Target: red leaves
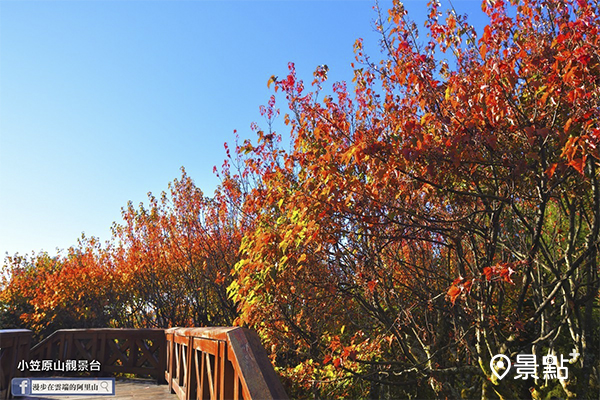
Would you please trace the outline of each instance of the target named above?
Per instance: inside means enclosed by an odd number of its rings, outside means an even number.
[[[572,136],[568,138],[563,148],[561,156],[567,159],[567,165],[573,167],[577,172],[583,176],[585,176],[584,169],[588,154],[592,154],[596,144],[594,140],[589,135],[582,135],[580,136]]]
[[[58,328],[67,328],[76,323],[90,325],[104,323],[105,309],[111,307],[118,299],[119,283],[120,277],[112,269],[112,261],[95,238],[87,238],[82,236],[77,247],[70,248],[66,254],[50,257],[44,253],[40,253],[36,256],[11,258],[11,279],[0,291],[0,299],[2,303],[20,305],[13,311],[19,315],[23,324],[38,333],[43,332],[50,326],[58,326]],[[25,313],[19,309],[26,304]]]
[[[456,300],[460,295],[464,293],[466,294],[470,292],[474,281],[474,279],[466,279],[462,277],[459,277],[453,281],[453,283],[446,294],[449,301],[454,305]]]
[[[586,65],[589,64],[592,59],[590,55],[588,54],[582,54],[577,57],[577,61],[582,64]]]
[[[447,293],[447,295],[452,304],[455,304],[455,302],[458,296],[462,293],[462,289],[454,285],[452,285],[449,289]]]
[[[483,273],[488,281],[491,281],[494,271],[491,267],[484,267],[483,272]]]
[[[546,169],[545,174],[546,174],[548,178],[552,178],[558,165],[558,163],[553,163]]]
[[[333,359],[333,365],[337,368],[339,368],[341,364],[342,360],[340,357],[335,357],[337,358]]]
[[[484,43],[483,43],[480,45],[479,52],[482,59],[485,59],[487,54],[487,45]]]
[[[356,361],[358,353],[356,350],[352,349],[350,350],[349,350],[347,354],[347,358],[352,361]]]
[[[470,279],[463,283],[463,286],[462,286],[465,292],[470,292],[472,285],[474,281],[474,279]]]
[[[501,280],[508,283],[513,284],[512,276],[516,271],[516,263],[500,263],[490,267],[485,267],[483,270],[483,274],[486,278],[487,281],[492,281]]]
[[[323,362],[323,366],[331,362],[335,368],[339,368],[344,365],[345,361],[356,362],[358,355],[358,351],[354,345],[344,346],[340,343],[338,337],[338,340],[331,343],[330,347],[333,352],[324,356]]]
[[[372,295],[378,282],[372,280],[367,282],[368,288]]]
[[[503,281],[514,285],[515,284],[511,277],[516,273],[516,264],[522,264],[522,262],[516,263],[499,263],[490,267],[484,267],[482,274],[486,281],[491,282]],[[454,305],[457,299],[463,294],[467,294],[472,290],[473,284],[481,280],[477,278],[466,279],[460,276],[459,278],[455,279],[446,294],[448,300]]]
[[[508,266],[504,266],[500,271],[500,277],[506,282],[511,283],[509,284],[514,284],[514,283],[511,278],[511,277],[515,272],[515,270],[510,265]]]
[[[514,331],[521,333],[526,331],[526,327],[524,322],[520,321],[514,321],[513,324]]]
[[[576,158],[569,161],[568,164],[569,166],[573,167],[576,171],[582,175],[584,175],[584,170],[586,159],[586,155],[585,155],[580,158]]]
[[[444,368],[469,363],[458,338],[473,327],[490,332],[489,339],[507,337],[500,315],[508,315],[518,295],[517,262],[504,262],[517,254],[529,254],[535,235],[531,235],[542,196],[549,199],[544,208],[557,214],[543,221],[540,249],[550,246],[545,255],[557,259],[563,256],[568,211],[551,202],[563,195],[566,200],[586,195],[590,177],[584,177],[590,157],[596,157],[600,135],[597,118],[598,57],[592,50],[597,44],[597,23],[568,23],[577,13],[556,15],[560,28],[544,17],[556,11],[526,0],[520,12],[508,13],[502,1],[489,1],[485,7],[492,21],[478,42],[460,17],[450,14],[443,26],[439,6],[433,3],[428,24],[430,42],[416,47],[412,31],[400,6],[390,12],[392,22],[381,65],[365,57],[361,40],[354,45],[360,68],[354,69],[355,88],[337,82],[325,99],[305,90],[291,63],[286,78],[270,77],[266,85],[285,96],[290,113],[283,118],[289,130],[289,151],[277,146],[279,136],[252,123],[258,143],[247,142],[228,153],[218,198],[208,200],[185,177],[174,185],[171,196],[152,200],[148,209],[127,208],[118,238],[124,242],[116,268],[127,288],[149,303],[165,292],[173,295],[173,316],[189,322],[187,299],[193,295],[214,304],[232,294],[241,314],[238,322],[255,328],[272,351],[274,360],[285,353],[285,373],[306,383],[347,382],[350,373],[362,373],[355,360],[372,360],[405,369],[399,347],[412,335],[436,357],[418,367],[421,373],[434,373],[436,359],[443,360]],[[453,311],[433,303],[444,298],[461,309],[462,318],[453,320],[452,346],[437,347],[433,311],[446,319]],[[45,292],[40,277],[35,286],[45,310],[62,299]],[[269,125],[278,114],[273,95],[260,110]],[[328,74],[326,65],[315,70],[313,90],[319,91]],[[453,51],[457,69],[438,61],[439,49]],[[312,365],[315,349],[327,349],[322,362]],[[208,287],[229,285],[228,293],[206,291]],[[402,382],[406,375],[391,372],[388,379]],[[82,295],[81,287],[73,286],[72,298]],[[589,210],[577,209],[578,216],[594,215]],[[449,285],[446,276],[463,273]],[[480,271],[482,260],[495,260]],[[186,292],[186,285],[197,289],[195,294]],[[499,294],[510,294],[498,305]],[[363,392],[346,398],[367,397]]]

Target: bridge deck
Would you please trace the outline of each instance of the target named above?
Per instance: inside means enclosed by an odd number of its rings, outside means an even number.
[[[115,396],[55,396],[33,397],[15,397],[15,399],[40,400],[73,400],[102,399],[107,400],[111,399],[120,400],[128,399],[151,400],[176,400],[177,396],[169,392],[168,384],[158,385],[155,381],[141,380],[136,380],[116,379]]]

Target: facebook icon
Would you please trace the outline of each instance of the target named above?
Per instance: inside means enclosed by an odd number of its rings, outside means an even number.
[[[30,379],[28,378],[13,378],[11,383],[12,391],[13,396],[20,396],[29,395],[30,393]]]

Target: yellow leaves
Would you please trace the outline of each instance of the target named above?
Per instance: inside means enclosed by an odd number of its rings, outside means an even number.
[[[450,98],[452,93],[452,88],[450,84],[449,84],[446,89],[445,93],[445,97],[444,97],[447,102]]]
[[[360,142],[350,147],[341,155],[341,162],[347,166],[353,164],[357,165],[364,161],[368,161],[369,157],[365,152],[368,146],[366,142]]]
[[[279,264],[278,262],[277,267],[279,269],[284,269],[286,265],[289,258],[287,255],[283,255],[279,260]]]
[[[423,114],[420,119],[420,124],[421,126],[425,126],[435,117],[429,113],[428,114],[427,112]],[[418,126],[416,126],[416,128],[421,128]]]
[[[354,49],[356,52],[362,50],[363,46],[363,39],[360,38],[356,40],[354,44]]]

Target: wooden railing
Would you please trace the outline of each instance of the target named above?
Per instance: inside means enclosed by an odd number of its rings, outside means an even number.
[[[87,360],[99,362],[100,374],[123,373],[154,377],[158,383],[168,383],[169,387],[181,400],[196,399],[222,400],[227,399],[241,400],[258,399],[288,399],[286,394],[256,334],[248,329],[236,327],[232,328],[173,328],[165,330],[159,329],[73,329],[56,331],[30,350],[31,332],[27,330],[12,330],[0,331],[0,400],[8,398],[12,376],[33,375],[30,371],[21,372],[17,367],[19,362],[32,360],[75,361]]]
[[[23,360],[28,361],[30,348],[31,344],[32,332],[28,330],[18,329],[12,330],[0,330],[0,400],[8,399],[10,394],[10,382],[12,378],[20,375],[17,364]]]
[[[231,399],[235,400],[262,399],[287,399],[287,396],[256,334],[248,329],[236,327],[237,328],[172,328],[165,331],[167,343],[167,369],[164,376],[170,387],[182,400],[195,399],[208,399],[212,400]]]
[[[164,383],[164,373],[166,365],[166,347],[164,329],[104,329],[69,329],[56,331],[37,345],[31,349],[30,356],[32,360],[78,360],[97,361],[100,365],[101,371],[105,373],[127,373],[153,377],[160,383]]]

